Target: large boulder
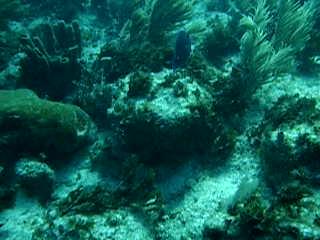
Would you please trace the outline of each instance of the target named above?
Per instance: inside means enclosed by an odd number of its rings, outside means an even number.
[[[137,154],[141,157],[143,161],[154,162],[165,159],[170,161],[171,157],[176,156],[188,155],[194,153],[199,154],[213,152],[220,156],[225,156],[231,152],[233,142],[230,132],[223,126],[222,121],[216,113],[213,104],[213,98],[207,90],[192,79],[169,71],[163,71],[163,72],[147,76],[147,73],[137,72],[119,80],[119,84],[112,107],[108,109],[110,119],[114,118],[113,125],[120,137],[120,142],[124,143],[125,149],[132,153]]]
[[[49,199],[53,190],[55,179],[55,175],[53,170],[45,163],[30,159],[22,159],[18,161],[15,167],[15,173],[17,177],[18,182],[22,189],[24,189],[26,193],[32,196],[36,196],[42,203]]]
[[[320,153],[320,113],[316,97],[312,98],[302,97],[298,95],[290,96],[285,95],[277,100],[273,107],[266,112],[264,120],[259,129],[261,133],[258,140],[262,142],[260,152],[264,166],[264,170],[266,178],[273,188],[277,189],[284,184],[289,183],[294,179],[303,179],[318,184],[318,180],[320,167],[319,159]]]
[[[88,115],[78,107],[71,105],[40,99],[32,91],[24,89],[18,90],[0,90],[0,153],[12,153],[16,154],[25,153],[33,153],[37,154],[42,153],[47,155],[71,153],[84,144],[90,139],[95,129],[94,125]]]

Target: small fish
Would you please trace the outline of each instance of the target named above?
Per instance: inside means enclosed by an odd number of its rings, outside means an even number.
[[[186,31],[182,30],[178,32],[176,39],[174,56],[172,62],[172,67],[174,71],[178,68],[184,67],[185,66],[187,61],[190,56],[191,52],[191,40],[190,36]]]

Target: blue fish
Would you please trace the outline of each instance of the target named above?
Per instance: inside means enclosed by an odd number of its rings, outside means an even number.
[[[178,68],[186,67],[185,66],[187,62],[187,61],[191,54],[191,40],[190,36],[186,31],[182,30],[177,33],[174,55],[172,62],[172,67],[174,71]]]

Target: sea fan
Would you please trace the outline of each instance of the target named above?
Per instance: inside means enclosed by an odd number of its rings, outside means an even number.
[[[313,24],[314,9],[312,11],[312,0],[302,5],[292,0],[281,2],[278,9],[278,15],[275,20],[271,15],[266,0],[259,0],[253,16],[247,16],[242,19],[241,23],[247,29],[241,40],[241,51],[239,68],[242,76],[243,88],[250,95],[270,77],[279,74],[289,72],[294,67],[295,53],[301,51],[309,37]],[[268,28],[276,20],[275,32],[271,37]]]
[[[157,0],[153,3],[152,14],[151,12],[149,31],[149,35],[150,41],[155,42],[161,42],[164,38],[167,32],[173,30],[177,26],[183,21],[191,17],[191,8],[193,3],[192,1],[176,0]]]
[[[301,51],[310,37],[310,33],[312,29],[314,22],[314,17],[316,10],[314,1],[309,1],[301,5],[300,1],[290,0],[282,0],[279,5],[278,14],[278,19],[277,24],[275,29],[275,33],[272,40],[274,45],[277,49],[287,46],[291,46],[295,52]]]
[[[313,26],[314,10],[312,10],[313,2],[311,0],[303,4],[297,3],[293,0],[283,1],[274,11],[273,4],[270,4],[270,0],[258,0],[255,8],[253,14],[249,14],[242,18],[241,24],[245,32],[242,37],[240,43],[240,61],[232,70],[231,76],[228,82],[223,84],[217,85],[224,88],[223,95],[219,101],[223,114],[225,109],[239,113],[246,108],[256,90],[269,80],[282,74],[288,73],[294,70],[296,66],[295,60],[297,53],[301,51],[309,37],[310,32]]]

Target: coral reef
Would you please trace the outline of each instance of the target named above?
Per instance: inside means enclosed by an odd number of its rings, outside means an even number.
[[[208,226],[203,230],[203,239],[270,239],[276,236],[280,239],[288,238],[291,239],[307,239],[318,238],[320,233],[317,222],[319,214],[317,208],[319,203],[312,198],[313,194],[309,186],[297,181],[289,184],[284,184],[274,196],[270,199],[265,192],[261,192],[262,188],[251,194],[248,198],[238,202],[231,208],[228,211],[230,215],[222,227],[212,227]]]
[[[232,214],[235,218],[232,224],[227,229],[228,234],[225,234],[229,237],[234,237],[238,239],[255,239],[256,237],[267,238],[277,236],[281,239],[287,237],[295,239],[319,238],[319,228],[315,222],[317,218],[317,203],[308,198],[313,195],[308,187],[296,182],[282,187],[276,195],[272,202],[266,201],[261,193],[257,193],[253,195],[247,200],[239,204],[232,210]],[[308,202],[308,204],[304,204],[304,202]]]
[[[53,190],[54,183],[55,179],[54,172],[47,164],[39,162],[35,160],[25,159],[20,159],[16,164],[15,168],[15,172],[17,179],[17,181],[21,187],[29,194],[38,198],[42,202],[47,201],[50,197]]]
[[[163,75],[153,75],[151,87],[149,82],[146,89],[144,79],[152,78],[141,75],[132,74],[134,75],[122,79],[119,83],[122,89],[109,111],[110,115],[117,119],[119,133],[129,151],[140,154],[147,161],[156,161],[155,157],[177,155],[185,153],[210,152],[209,148],[220,153],[228,152],[232,145],[232,138],[230,133],[223,126],[219,117],[215,115],[212,97],[207,91],[189,78],[177,78],[173,75],[169,74]],[[143,86],[139,88],[144,94],[132,94],[133,81],[137,81],[136,77],[143,78],[139,80]]]
[[[78,239],[104,240],[151,239],[320,239],[319,160],[320,153],[319,28],[319,3],[315,0],[261,0],[255,1],[223,0],[82,0],[78,1],[46,0],[0,0],[0,239],[14,240],[27,239],[37,240]]]
[[[170,67],[173,54],[173,50],[168,44],[168,40],[166,36],[182,24],[182,22],[191,17],[191,9],[192,3],[186,3],[182,1],[160,0],[156,1],[149,1],[144,5],[136,4],[130,20],[126,22],[120,32],[119,38],[112,42],[108,42],[101,51],[100,55],[95,64],[95,72],[99,72],[102,68],[105,81],[110,82],[122,77],[133,71],[140,70],[149,70],[153,72],[159,72],[165,67]],[[148,61],[143,60],[148,59]]]
[[[109,186],[102,182],[78,186],[72,190],[64,197],[52,202],[48,208],[44,221],[38,225],[32,235],[32,239],[44,239],[42,238],[53,239],[59,236],[63,236],[67,238],[71,236],[76,236],[80,239],[86,239],[89,237],[95,239],[102,239],[107,235],[118,235],[112,229],[118,229],[122,224],[126,224],[126,221],[130,221],[130,217],[123,209],[130,208],[134,213],[145,214],[151,219],[158,210],[160,203],[154,196],[154,192],[144,192],[143,190],[149,189],[151,185],[149,181],[142,180],[136,171],[145,171],[137,163],[135,158],[131,158],[124,164],[123,171],[120,175],[120,184],[110,189]],[[119,233],[119,239],[122,239],[123,234]],[[59,218],[59,222],[54,220]],[[156,215],[157,219],[160,217]],[[129,224],[136,224],[132,222]]]
[[[29,153],[53,155],[63,154],[72,152],[89,140],[92,136],[94,126],[87,114],[79,108],[75,106],[43,100],[39,98],[30,90],[2,90],[0,93],[0,102],[2,102],[0,109],[0,119],[1,139],[0,143],[1,152],[11,151],[16,154],[21,154],[25,152]]]
[[[133,97],[146,96],[150,90],[152,83],[151,75],[150,77],[147,73],[141,72],[137,72],[130,76],[128,92],[128,97]]]
[[[319,125],[320,113],[316,106],[316,100],[296,96],[284,96],[277,101],[274,106],[266,113],[264,122],[261,126],[262,135],[261,152],[266,176],[273,187],[279,186],[279,181],[282,184],[292,180],[296,172],[302,170],[305,174],[305,178],[312,181],[313,176],[317,175],[317,170],[320,166],[316,160],[320,150],[319,133],[317,129]]]
[[[165,66],[170,67],[170,61],[173,55],[173,50],[167,47],[156,47],[147,42],[137,47],[135,46],[129,46],[128,48],[118,47],[112,43],[107,45],[103,48],[101,52],[100,57],[97,63],[97,69],[103,69],[104,76],[106,82],[113,82],[118,79],[125,76],[132,71],[143,69],[147,69],[151,71],[158,72]],[[148,61],[143,61],[143,59],[148,59]]]
[[[19,43],[18,37],[19,33],[11,30],[9,24],[10,20],[18,20],[19,16],[23,16],[23,10],[26,10],[25,6],[18,0],[1,0],[0,3],[0,45],[0,87],[1,89],[8,86],[13,86],[16,84],[10,84],[8,78],[9,80],[11,74],[8,74],[9,70],[8,66],[10,65],[10,61],[11,57],[19,51],[18,49]]]
[[[318,43],[320,39],[320,33],[319,35],[320,26],[319,7],[319,3],[315,2],[313,2],[315,11],[315,20],[314,27],[315,28],[311,29],[310,38],[306,43],[306,46],[298,56],[298,69],[304,73],[309,73],[315,74],[319,68],[318,56],[320,55],[320,48]]]
[[[151,42],[156,43],[163,41],[165,34],[173,29],[179,24],[183,21],[189,18],[191,13],[192,1],[186,2],[179,0],[178,1],[174,0],[156,0],[153,5],[152,12],[150,17],[149,36]]]
[[[103,81],[95,83],[87,79],[83,79],[75,84],[75,90],[73,94],[70,98],[71,98],[72,103],[78,106],[91,116],[90,117],[100,126],[103,127],[106,125],[107,113],[107,108],[111,107],[112,99],[112,87]]]
[[[13,32],[5,31],[7,32],[0,32],[0,50],[1,48],[0,57],[0,72],[1,72],[7,68],[10,63],[10,59],[13,55],[17,53],[18,51],[19,42],[17,34]]]
[[[37,33],[31,36],[23,36],[21,39],[21,43],[26,56],[21,62],[21,75],[20,86],[27,87],[35,91],[41,96],[48,96],[52,99],[61,99],[67,95],[72,89],[74,81],[79,81],[81,76],[81,66],[80,62],[81,50],[81,37],[79,24],[75,21],[71,24],[67,24],[63,21],[60,21],[54,24],[48,23],[41,24],[33,31]]]
[[[241,112],[252,96],[258,88],[272,77],[291,71],[294,67],[296,54],[301,51],[310,37],[310,32],[313,26],[314,12],[312,8],[312,4],[306,3],[302,6],[294,1],[282,1],[277,11],[278,15],[276,24],[274,33],[270,34],[269,29],[274,19],[271,14],[270,9],[265,0],[258,1],[253,17],[248,16],[241,19],[241,25],[245,27],[246,31],[242,37],[240,45],[240,62],[233,68],[229,82],[225,86],[225,95],[220,99],[221,105],[228,106],[235,111]],[[295,28],[298,24],[301,28]]]

